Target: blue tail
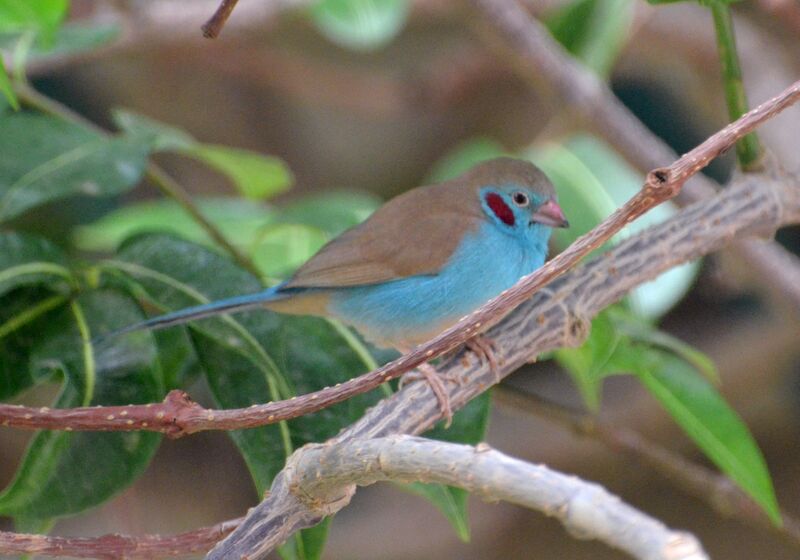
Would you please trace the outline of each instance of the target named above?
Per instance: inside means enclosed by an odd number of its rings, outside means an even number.
[[[149,319],[106,334],[98,338],[95,342],[101,342],[110,338],[141,330],[156,330],[224,313],[238,311],[261,306],[264,302],[281,298],[285,295],[279,293],[280,285],[279,285],[257,293],[237,296],[218,301],[186,308]]]

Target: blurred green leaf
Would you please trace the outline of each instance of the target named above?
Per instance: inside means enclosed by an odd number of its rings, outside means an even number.
[[[641,381],[689,436],[718,467],[731,478],[763,508],[775,525],[780,526],[782,522],[771,479],[764,459],[756,443],[743,421],[728,405],[711,384],[696,374],[691,365],[682,359],[651,348],[638,347],[639,351],[628,356],[631,368]]]
[[[63,306],[66,301],[66,296],[60,295],[53,296],[48,290],[40,287],[28,287],[12,291],[0,298],[0,400],[8,399],[18,394],[36,383],[29,367],[29,356],[40,337],[40,333],[45,329],[51,318],[49,313],[55,309]]]
[[[255,239],[251,256],[257,268],[270,278],[285,278],[315,253],[329,240],[329,236],[319,229],[299,224],[275,224],[264,227]]]
[[[493,139],[482,137],[477,137],[461,143],[453,148],[433,166],[428,175],[428,182],[440,182],[454,178],[465,172],[478,163],[499,157],[511,155],[500,143]]]
[[[322,556],[332,520],[332,517],[327,517],[320,523],[310,528],[304,529],[295,535],[294,537],[278,548],[279,555],[285,560],[320,560]]]
[[[229,177],[240,192],[248,198],[259,200],[274,196],[288,189],[293,181],[293,176],[287,165],[279,158],[260,154],[252,151],[224,146],[199,143],[189,134],[179,129],[127,110],[117,109],[113,111],[113,120],[121,130],[134,137],[148,139],[155,151],[173,151],[198,160]]]
[[[47,322],[30,355],[30,368],[35,378],[46,378],[54,374],[63,376],[62,391],[53,406],[61,408],[79,406],[89,399],[92,405],[118,405],[159,401],[164,393],[152,337],[149,333],[140,333],[115,342],[112,348],[94,348],[89,341],[93,333],[116,329],[141,320],[141,312],[131,299],[116,292],[104,291],[82,295]],[[112,433],[42,431],[35,435],[12,482],[0,495],[0,514],[27,519],[47,519],[78,513],[105,501],[131,484],[148,465],[160,440],[160,435],[146,432]],[[85,330],[78,326],[76,309],[85,322]]]
[[[66,15],[69,4],[68,0],[0,0],[0,33],[34,31],[46,37],[54,33]]]
[[[4,62],[0,56],[0,91],[5,97],[8,102],[15,110],[19,110],[19,103],[13,89],[11,81],[6,71]]]
[[[346,192],[334,192],[296,200],[278,210],[249,201],[236,198],[202,198],[194,200],[202,212],[229,240],[246,251],[266,277],[283,278],[310,257],[326,242],[348,228],[360,223],[379,206],[380,200],[371,195]],[[127,205],[104,216],[93,223],[75,228],[73,232],[73,243],[82,250],[109,252],[129,237],[146,232],[172,233],[188,240],[211,246],[216,246],[206,232],[174,201],[163,200]]]
[[[179,151],[188,149],[196,144],[196,140],[185,131],[126,109],[114,108],[112,112],[112,120],[117,127],[128,135],[147,139],[151,144],[154,151]]]
[[[721,382],[717,367],[709,356],[676,337],[658,329],[642,318],[625,310],[622,306],[611,306],[607,311],[613,319],[616,330],[635,341],[644,343],[651,346],[659,347],[681,358],[690,364],[710,381],[716,384]]]
[[[407,0],[320,0],[311,10],[312,20],[323,35],[338,45],[357,50],[370,50],[379,48],[387,44],[400,32],[406,21],[409,9]]]
[[[491,403],[490,393],[486,392],[471,401],[465,406],[454,414],[451,427],[445,430],[441,423],[424,435],[428,437],[445,441],[473,445],[484,441],[488,424]],[[411,483],[399,485],[409,491],[425,498],[441,511],[445,517],[451,524],[459,538],[466,543],[470,540],[470,530],[467,503],[469,494],[462,489],[438,484]]]
[[[0,232],[0,295],[4,294],[17,287],[24,285],[44,285],[63,292],[68,289],[73,280],[71,272],[67,267],[67,261],[60,249],[45,239],[31,235],[14,232]]]
[[[609,375],[620,372],[613,368],[613,358],[616,352],[626,352],[627,347],[607,312],[602,312],[593,319],[590,333],[583,345],[577,348],[563,348],[555,351],[554,356],[559,365],[568,371],[579,390],[588,408],[596,412],[599,408],[601,394],[600,390],[602,380]]]
[[[576,0],[560,8],[547,17],[546,23],[554,37],[579,60],[602,77],[608,76],[627,39],[633,18],[634,0]]]
[[[285,191],[290,187],[293,181],[293,177],[290,170],[282,160],[276,157],[266,156],[247,150],[216,145],[204,144],[196,144],[183,151],[184,154],[194,157],[227,176],[232,180],[243,195],[254,200],[259,200],[272,197]]]
[[[74,54],[95,49],[107,44],[119,37],[121,30],[119,24],[114,23],[94,24],[88,25],[81,23],[66,23],[58,28],[46,41],[41,40],[35,41],[30,45],[30,50],[27,54],[28,60],[35,60]],[[11,51],[15,49],[20,38],[18,33],[0,33],[0,49],[5,49]]]
[[[188,240],[209,245],[215,245],[207,233],[180,205],[171,200],[159,200],[126,205],[104,216],[93,223],[75,228],[73,232],[73,242],[80,250],[110,252],[125,240],[137,234],[156,231],[176,235]],[[256,236],[263,226],[271,221],[273,214],[270,208],[240,198],[214,197],[210,198],[196,198],[195,202],[205,217],[210,221],[231,241],[238,246],[247,247],[253,244]]]
[[[138,182],[145,169],[149,146],[132,138],[119,137],[109,138],[80,126],[52,117],[27,113],[5,113],[0,116],[0,129],[4,130],[0,138],[0,221],[7,220],[33,207],[73,195],[110,196],[126,191]]]
[[[371,194],[345,191],[325,192],[309,196],[288,203],[275,214],[275,220],[282,223],[307,225],[324,232],[329,238],[333,238],[345,230],[362,222],[378,208],[382,202],[379,198]]]

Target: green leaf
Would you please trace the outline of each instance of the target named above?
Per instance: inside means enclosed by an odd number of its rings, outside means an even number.
[[[285,560],[321,560],[324,548],[328,535],[332,518],[328,517],[318,524],[310,528],[302,530],[278,549],[280,556]]]
[[[577,348],[561,348],[554,353],[555,360],[569,373],[577,386],[589,410],[595,411],[599,409],[601,393],[600,389],[602,380],[609,375],[620,371],[613,369],[613,358],[616,352],[626,350],[627,344],[620,348],[622,338],[607,312],[603,312],[594,318],[590,333],[583,345]]]
[[[191,336],[197,356],[217,404],[223,408],[243,407],[310,392],[341,382],[365,370],[363,360],[330,323],[319,318],[286,316],[266,311],[257,311],[199,321],[191,324]],[[259,291],[263,288],[257,280],[224,258],[202,247],[167,236],[149,235],[132,240],[121,249],[118,259],[106,265],[130,276],[146,290],[150,302],[162,309],[176,309],[210,300]],[[235,431],[230,434],[244,457],[259,493],[263,493],[290,453],[299,446],[311,441],[323,441],[354,421],[381,396],[380,391],[374,391],[322,411],[288,422],[254,429]]]
[[[159,401],[164,393],[152,335],[142,332],[114,343],[113,347],[93,348],[90,342],[93,333],[111,330],[142,320],[141,312],[131,299],[116,292],[103,291],[82,295],[54,317],[40,335],[30,355],[30,368],[35,378],[46,378],[54,374],[64,376],[62,390],[54,405],[58,408],[80,406],[88,401],[93,405],[118,405]],[[141,474],[150,461],[160,440],[160,435],[146,432],[112,433],[41,431],[34,437],[12,482],[0,495],[0,514],[29,519],[48,519],[77,513],[102,503],[128,486]]]
[[[0,0],[0,33],[34,31],[45,36],[51,36],[56,30],[66,15],[69,4],[68,0]]]
[[[485,439],[490,410],[490,394],[486,392],[471,401],[464,407],[453,415],[452,424],[449,429],[444,429],[441,423],[427,433],[426,436],[444,441],[473,445],[478,444]],[[452,526],[460,539],[465,542],[470,541],[470,530],[467,503],[469,494],[462,489],[438,484],[410,483],[399,486],[426,499],[439,509]]]
[[[60,249],[45,239],[31,235],[13,232],[0,232],[0,296],[20,286],[43,285],[58,291],[64,292],[68,290],[73,281],[71,272],[67,267],[67,261]]]
[[[628,37],[635,6],[634,0],[577,0],[559,9],[547,18],[547,25],[554,37],[579,60],[602,77],[608,76]]]
[[[336,44],[356,50],[372,50],[385,46],[400,32],[406,21],[409,9],[407,0],[320,0],[311,10],[311,18],[321,33]]]
[[[713,383],[720,384],[721,380],[716,366],[709,356],[685,342],[670,334],[659,330],[647,321],[627,311],[621,306],[613,306],[607,310],[614,322],[615,326],[621,333],[637,342],[642,342],[650,346],[655,346],[672,353],[686,361]]]
[[[115,108],[112,112],[112,120],[117,127],[128,135],[147,139],[151,143],[153,151],[177,151],[189,149],[197,143],[193,137],[184,131],[137,113],[125,109]]]
[[[282,160],[276,157],[266,156],[247,150],[216,145],[204,144],[198,144],[186,149],[183,153],[199,160],[229,177],[244,196],[256,200],[260,200],[274,196],[289,189],[293,181],[291,172]]]
[[[251,254],[253,261],[257,268],[270,278],[282,278],[287,276],[314,254],[331,238],[322,231],[312,227],[296,224],[274,224],[264,228],[255,240],[254,246]]]
[[[36,381],[29,368],[29,357],[41,334],[51,320],[50,312],[64,305],[67,296],[59,295],[53,296],[46,290],[40,287],[16,289],[0,298],[0,400],[11,398],[33,385]]]
[[[382,203],[381,199],[368,193],[361,193],[345,191],[325,192],[305,197],[282,206],[279,213],[275,214],[275,220],[281,223],[306,225],[318,229],[331,238],[360,223],[372,214]]]
[[[0,56],[0,91],[14,110],[19,110],[19,102],[14,92],[11,81],[6,71],[4,62]]]
[[[87,25],[79,23],[68,23],[61,26],[46,40],[33,41],[29,46],[29,50],[26,54],[26,60],[43,60],[59,56],[72,55],[85,51],[90,51],[109,43],[119,37],[121,29],[118,23],[108,23]],[[17,48],[20,38],[18,33],[0,34],[0,48],[12,51]]]
[[[229,177],[244,196],[254,200],[260,200],[274,196],[287,190],[293,182],[293,177],[288,167],[281,159],[238,148],[200,143],[184,131],[130,111],[118,109],[113,112],[114,123],[128,134],[137,138],[146,138],[157,151],[174,151],[198,160]]]
[[[439,182],[451,179],[465,172],[475,165],[498,157],[511,155],[500,143],[493,139],[482,137],[476,137],[460,144],[452,149],[436,163],[428,175],[428,182]]]
[[[641,381],[690,437],[717,466],[732,479],[763,508],[775,525],[781,526],[781,518],[771,479],[764,459],[755,441],[742,420],[728,405],[711,384],[696,374],[691,366],[680,358],[652,349],[640,349],[638,355],[631,357],[632,367]]]
[[[0,138],[0,221],[8,220],[33,207],[73,195],[110,196],[126,191],[138,182],[145,169],[149,148],[147,144],[125,137],[109,138],[80,126],[53,117],[24,113],[0,114],[0,129],[4,130]]]
[[[360,223],[379,206],[379,199],[370,195],[346,192],[334,192],[304,198],[288,204],[279,211],[250,201],[231,198],[204,198],[195,200],[201,211],[229,240],[246,251],[260,270],[269,278],[283,278],[310,257],[326,242],[346,229]],[[73,232],[73,243],[82,250],[110,252],[126,239],[138,234],[149,232],[170,233],[191,241],[214,247],[215,243],[184,209],[173,201],[162,200],[129,205],[109,213],[93,223],[75,228]]]
[[[191,241],[211,246],[216,245],[204,229],[178,204],[171,200],[159,200],[126,205],[107,214],[95,222],[75,228],[73,232],[73,244],[83,251],[111,252],[125,240],[140,233],[155,232],[170,233]],[[258,234],[264,226],[272,221],[273,211],[261,205],[237,198],[214,197],[194,199],[202,214],[219,228],[224,235],[237,246],[246,247],[252,246]]]

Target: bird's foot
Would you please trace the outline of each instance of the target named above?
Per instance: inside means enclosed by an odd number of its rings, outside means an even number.
[[[452,420],[452,411],[446,389],[442,381],[442,377],[435,367],[427,363],[421,363],[416,370],[405,375],[400,380],[400,387],[407,383],[420,380],[425,380],[438,400],[442,416],[445,420],[445,429],[450,427]]]
[[[488,363],[489,367],[495,378],[496,383],[500,383],[501,379],[500,372],[496,356],[497,346],[493,340],[482,335],[478,334],[470,339],[465,343],[466,347],[478,356],[482,363]]]

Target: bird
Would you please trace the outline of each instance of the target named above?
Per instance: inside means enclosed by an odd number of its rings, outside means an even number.
[[[429,340],[545,263],[552,228],[566,228],[569,224],[559,204],[553,184],[541,169],[526,160],[503,157],[479,163],[458,177],[436,184],[417,187],[389,200],[364,221],[333,238],[283,282],[265,290],[178,310],[120,329],[116,334],[146,329],[158,329],[219,314],[260,307],[279,313],[322,316],[336,319],[360,332],[366,340],[380,347],[392,347],[403,353]],[[438,400],[448,424],[452,414],[443,386],[432,365],[427,364],[420,370]],[[491,343],[477,337],[470,347],[494,366]]]

